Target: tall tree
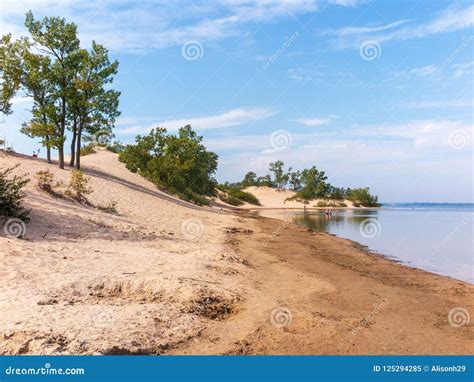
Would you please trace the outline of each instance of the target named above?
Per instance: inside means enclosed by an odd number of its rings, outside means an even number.
[[[78,67],[77,74],[73,81],[73,85],[71,93],[71,104],[70,113],[72,117],[73,144],[76,143],[75,151],[71,146],[71,157],[75,153],[75,164],[76,168],[80,168],[80,154],[82,134],[86,132],[91,135],[95,135],[99,140],[101,135],[112,136],[112,130],[115,120],[120,114],[118,110],[120,92],[110,89],[106,89],[107,85],[113,82],[114,75],[117,75],[118,65],[118,61],[110,62],[107,49],[101,45],[93,41],[91,51],[80,50],[77,55],[77,62],[80,63]],[[72,159],[70,164],[74,165],[74,160]]]
[[[46,147],[48,163],[51,163],[51,148],[57,148],[62,141],[61,133],[57,126],[53,121],[51,117],[55,112],[56,86],[51,80],[52,71],[50,58],[46,56],[38,54],[33,54],[29,49],[28,44],[25,44],[22,54],[21,67],[21,81],[25,94],[33,98],[32,116],[31,120],[23,124],[21,131],[28,136],[33,138],[39,136],[42,140],[42,145]]]
[[[54,108],[49,111],[49,117],[54,124],[58,133],[58,138],[57,145],[59,160],[59,167],[64,169],[64,143],[66,139],[68,96],[70,93],[73,82],[75,62],[77,58],[77,52],[79,48],[79,41],[77,37],[77,26],[73,23],[67,23],[64,18],[56,17],[46,17],[41,20],[35,20],[32,12],[30,10],[26,16],[25,25],[31,35],[33,42],[40,51],[52,58],[51,71],[49,78],[52,84],[56,87],[55,91]]]
[[[282,187],[285,182],[285,174],[283,169],[284,165],[284,162],[278,160],[275,162],[273,162],[269,164],[269,170],[274,173],[274,177],[277,188],[278,190]]]

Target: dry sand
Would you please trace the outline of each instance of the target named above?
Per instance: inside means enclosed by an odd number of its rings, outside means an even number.
[[[138,175],[128,172],[113,153],[101,152],[83,158],[83,165],[94,191],[89,199],[94,204],[104,204],[116,199],[119,215],[108,214],[72,201],[52,197],[39,191],[33,181],[27,187],[26,206],[33,211],[23,239],[0,236],[0,340],[0,354],[469,354],[473,347],[472,323],[456,328],[448,322],[448,312],[457,306],[473,313],[472,285],[403,266],[366,252],[355,243],[325,234],[316,234],[282,221],[254,216],[247,212],[194,206],[161,192]],[[0,153],[0,168],[19,163],[18,173],[29,173],[31,178],[38,171],[48,168],[65,183],[71,174],[36,158]]]
[[[246,188],[244,191],[250,192],[259,199],[261,206],[257,206],[249,204],[245,204],[242,208],[247,209],[304,209],[304,203],[294,200],[285,200],[294,196],[295,192],[291,190],[277,190],[274,188],[263,186],[260,187],[252,186]],[[306,205],[306,209],[317,208],[316,206],[319,201],[326,202],[321,199],[314,199]],[[348,200],[341,201],[347,206],[343,208],[355,208],[352,202]]]

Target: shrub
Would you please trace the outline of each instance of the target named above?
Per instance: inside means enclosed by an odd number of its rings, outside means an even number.
[[[233,188],[228,191],[229,195],[235,198],[239,199],[244,202],[255,205],[261,205],[257,197],[256,197],[252,194],[251,193],[236,189]]]
[[[22,189],[30,180],[24,175],[19,176],[17,175],[11,176],[11,172],[20,165],[15,166],[4,170],[0,170],[0,216],[8,218],[18,218],[26,222],[29,221],[29,211],[23,208],[22,204],[25,194]]]
[[[244,203],[243,201],[231,195],[223,194],[222,193],[219,197],[219,199],[228,204],[235,206],[243,205]]]
[[[356,189],[352,189],[348,194],[348,199],[354,202],[354,206],[356,203],[359,205],[366,207],[378,207],[381,205],[378,203],[378,199],[377,196],[374,196],[370,194],[369,188],[358,188]]]
[[[39,189],[52,195],[57,197],[61,197],[62,195],[54,190],[53,188],[53,184],[55,183],[54,179],[54,175],[49,170],[42,171],[38,171],[35,176],[35,177],[37,181],[37,185]],[[59,185],[58,181],[55,185]]]
[[[89,155],[95,153],[96,153],[95,149],[93,144],[89,144],[82,147],[81,146],[80,155],[83,156]]]
[[[344,202],[338,202],[337,206],[340,207],[347,207],[347,204]]]
[[[111,144],[107,145],[106,149],[111,152],[115,153],[119,153],[123,152],[123,151],[125,147],[120,142],[116,141]]]
[[[76,169],[71,172],[71,176],[67,191],[66,192],[67,195],[79,201],[83,202],[87,202],[86,196],[93,192],[92,188],[88,187],[88,185],[90,178],[85,176],[81,170]]]
[[[104,212],[113,214],[117,214],[118,212],[116,206],[117,208],[118,202],[116,201],[110,201],[108,204],[104,205],[98,205],[97,208],[98,209]]]
[[[166,129],[160,128],[153,129],[147,136],[137,136],[135,145],[127,145],[119,155],[119,159],[131,172],[137,172],[151,181],[158,187],[195,203],[209,205],[209,200],[204,196],[214,196],[216,183],[213,176],[217,168],[217,154],[208,151],[202,143],[202,137],[197,135],[189,125],[179,129],[177,135],[168,135]]]

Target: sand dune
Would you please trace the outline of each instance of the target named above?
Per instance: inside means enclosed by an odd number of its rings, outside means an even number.
[[[471,326],[453,327],[448,321],[448,312],[459,306],[472,312],[472,285],[403,266],[366,252],[355,243],[326,234],[316,234],[287,222],[259,217],[245,211],[195,206],[157,190],[155,186],[138,175],[128,172],[113,153],[103,151],[83,158],[83,166],[94,192],[89,199],[93,205],[117,201],[118,216],[69,200],[55,198],[38,190],[33,180],[27,187],[26,206],[31,209],[31,219],[23,239],[0,236],[0,354],[468,354],[474,342]],[[33,177],[37,171],[48,169],[61,181],[67,182],[71,172],[30,157],[0,153],[0,168],[20,164],[16,171]],[[279,206],[288,193],[277,193],[261,188],[253,191],[268,206]]]
[[[194,314],[207,306],[225,304],[238,298],[240,273],[246,270],[225,242],[225,227],[235,225],[237,219],[231,215],[187,203],[161,192],[151,183],[125,169],[114,154],[104,151],[83,158],[84,171],[91,177],[90,185],[95,190],[89,199],[94,204],[116,201],[119,215],[110,214],[66,200],[54,198],[39,191],[32,180],[27,187],[26,207],[32,210],[31,221],[26,227],[26,234],[24,240],[0,237],[2,267],[1,274],[0,329],[7,338],[0,346],[1,353],[73,353],[158,352],[196,335],[205,327],[207,316]],[[31,179],[37,171],[48,169],[61,181],[67,182],[70,174],[42,161],[27,157],[0,154],[0,167],[6,167],[20,163],[17,173],[28,173]]]
[[[278,190],[274,188],[264,186],[258,187],[252,186],[247,188],[243,191],[249,192],[254,195],[259,199],[261,206],[257,206],[246,204],[242,207],[248,209],[264,209],[266,208],[279,209],[283,208],[288,209],[303,209],[304,205],[302,202],[294,200],[285,200],[294,196],[295,192],[291,190]],[[306,206],[306,208],[314,208],[319,201],[324,201],[321,199],[316,199],[309,202]],[[347,208],[354,208],[352,202],[348,200],[342,201],[346,204]]]

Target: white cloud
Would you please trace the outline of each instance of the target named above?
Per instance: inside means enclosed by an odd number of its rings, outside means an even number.
[[[296,119],[296,121],[307,126],[319,126],[324,125],[329,123],[333,120],[339,118],[339,116],[335,115],[331,115],[327,117],[311,118],[304,118]]]
[[[263,23],[291,15],[317,11],[316,0],[292,0],[288,1],[268,0],[258,2],[246,0],[217,0],[201,3],[190,3],[159,1],[132,2],[128,1],[97,1],[93,2],[36,0],[1,0],[0,29],[3,33],[12,32],[16,37],[27,32],[23,27],[24,15],[30,8],[37,17],[56,15],[61,16],[77,24],[81,41],[88,45],[92,39],[104,44],[111,50],[132,53],[139,53],[175,45],[180,45],[189,40],[197,40],[202,43],[240,35],[248,24]]]
[[[328,4],[339,5],[339,6],[354,7],[362,3],[367,2],[364,0],[328,0]]]
[[[470,28],[474,25],[474,5],[463,8],[456,6],[450,7],[443,11],[438,13],[432,20],[416,25],[404,26],[410,20],[401,20],[384,25],[375,27],[371,26],[365,27],[346,27],[334,30],[323,32],[323,34],[337,35],[339,39],[330,41],[336,46],[341,48],[358,47],[362,41],[369,39],[381,43],[396,40],[403,40],[420,39],[436,34],[452,32],[465,29]]]
[[[13,97],[11,100],[12,105],[16,106],[17,105],[33,104],[33,98],[31,97]]]
[[[474,104],[472,100],[437,100],[433,101],[420,101],[404,102],[400,102],[398,106],[401,108],[412,109],[440,108],[455,108],[474,107]]]
[[[189,124],[196,130],[205,130],[230,127],[250,124],[262,119],[271,117],[278,113],[276,110],[269,108],[237,108],[219,114],[207,116],[174,119],[170,119],[156,122],[145,126],[131,126],[117,130],[117,133],[125,135],[130,134],[145,133],[156,127],[164,127],[170,131],[175,131],[184,126]]]

